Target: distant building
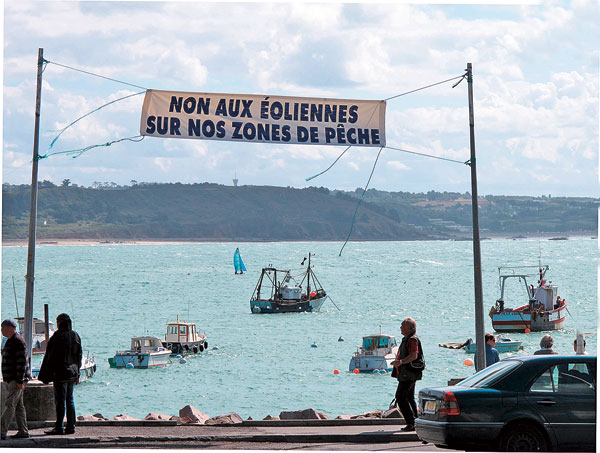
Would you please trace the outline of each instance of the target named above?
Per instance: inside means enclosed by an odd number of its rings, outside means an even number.
[[[233,181],[234,187],[237,187],[238,185],[238,181],[237,176],[238,175],[234,174],[234,178]]]

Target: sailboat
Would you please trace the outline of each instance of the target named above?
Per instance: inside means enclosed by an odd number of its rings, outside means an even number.
[[[234,255],[233,261],[234,263],[235,274],[243,274],[244,271],[246,271],[246,268],[241,257],[239,250],[239,248],[236,248]]]

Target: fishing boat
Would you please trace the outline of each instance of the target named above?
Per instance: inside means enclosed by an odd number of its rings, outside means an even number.
[[[198,333],[195,323],[182,321],[177,318],[175,321],[171,321],[167,322],[165,339],[161,341],[163,347],[170,350],[172,356],[190,354],[195,354],[200,353],[208,349],[207,335]]]
[[[44,319],[33,318],[32,337],[32,355],[43,355],[46,350],[46,332]],[[23,336],[25,319],[24,317],[17,317],[15,319],[18,325],[19,331]],[[53,323],[49,321],[48,338],[52,336],[55,331]]]
[[[85,382],[92,377],[95,373],[97,368],[95,362],[94,355],[89,353],[88,351],[87,355],[83,356],[80,371],[79,383]],[[34,379],[37,379],[39,374],[40,369],[40,365],[32,366],[31,374]]]
[[[131,338],[131,346],[129,350],[117,351],[114,357],[108,359],[111,368],[147,368],[165,365],[168,363],[171,351],[162,346],[162,342],[159,338],[151,336],[142,336]]]
[[[533,273],[519,272],[520,268],[532,266],[510,267],[499,267],[500,297],[489,313],[493,328],[499,332],[549,331],[562,329],[565,323],[566,301],[557,295],[558,288],[545,278],[549,267],[540,264],[537,268],[539,273]],[[513,308],[506,308],[504,299],[505,284],[508,279],[516,279],[524,285],[528,300],[527,304]],[[538,279],[536,288],[533,284],[528,284],[528,278]]]
[[[311,255],[309,253],[307,269],[294,279],[290,270],[279,270],[273,267],[263,268],[259,279],[250,301],[251,312],[256,314],[267,313],[312,312],[318,312],[328,296],[313,271],[311,265]],[[305,257],[301,264],[302,266],[306,261]]]
[[[367,372],[379,371],[383,370],[388,371],[392,370],[391,362],[396,358],[398,351],[398,346],[393,335],[380,334],[374,335],[370,335],[362,337],[362,344],[353,355],[349,364],[349,371],[353,373],[356,368],[362,373]]]
[[[241,257],[239,250],[239,248],[236,248],[233,259],[234,265],[235,274],[243,274],[244,271],[246,271],[246,268]]]

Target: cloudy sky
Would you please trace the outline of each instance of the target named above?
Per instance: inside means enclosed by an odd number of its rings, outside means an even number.
[[[10,0],[4,2],[3,181],[15,184],[30,183],[33,140],[37,52],[41,46],[48,62],[43,74],[40,155],[79,149],[139,135],[142,94],[110,105],[86,117],[67,129],[50,149],[58,130],[106,103],[141,91],[145,88],[197,92],[279,95],[352,99],[385,99],[463,74],[467,61],[473,64],[476,150],[479,194],[598,196],[599,59],[600,19],[598,2],[582,0],[500,5],[363,3],[95,2]],[[230,185],[235,174],[242,184],[305,187],[311,185],[350,190],[366,185],[379,148],[351,148],[330,171],[307,183],[305,179],[326,169],[346,148],[342,146],[283,145],[171,139],[147,137],[139,142],[123,141],[90,150],[75,158],[68,154],[56,154],[40,161],[39,177],[59,184],[65,179],[87,187],[97,182],[211,182]],[[469,157],[468,87],[465,81],[454,88],[450,82],[388,100],[386,118],[387,146],[465,162]],[[466,165],[424,157],[387,148],[382,151],[369,187],[392,191],[470,191],[470,171]],[[65,68],[59,64],[117,80],[113,81]]]

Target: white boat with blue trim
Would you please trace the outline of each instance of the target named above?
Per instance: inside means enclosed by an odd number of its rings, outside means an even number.
[[[349,371],[352,372],[357,369],[360,373],[369,372],[386,372],[392,370],[391,362],[395,360],[399,347],[394,336],[379,333],[381,334],[369,335],[362,337],[362,344],[357,350],[352,357],[349,364]]]
[[[108,359],[111,368],[149,368],[168,364],[171,350],[163,347],[160,339],[152,336],[142,336],[131,338],[131,346],[129,350],[117,351],[114,357]]]

